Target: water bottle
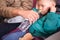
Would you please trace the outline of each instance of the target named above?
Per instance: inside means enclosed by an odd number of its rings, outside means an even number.
[[[20,30],[24,32],[29,28],[31,24],[30,23],[28,19],[24,19],[26,20],[22,22],[19,26]],[[38,9],[34,8],[32,10],[36,12],[38,12]]]

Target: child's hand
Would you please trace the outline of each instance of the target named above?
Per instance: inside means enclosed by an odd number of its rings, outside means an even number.
[[[32,40],[33,38],[33,36],[29,33],[25,34],[22,38],[19,38],[19,40]]]
[[[50,8],[50,12],[56,12],[56,6],[55,8],[56,4],[55,2],[52,2],[52,4]]]
[[[50,10],[50,12],[56,12],[56,7],[54,6],[52,6]]]

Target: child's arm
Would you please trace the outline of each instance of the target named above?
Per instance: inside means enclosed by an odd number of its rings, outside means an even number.
[[[33,39],[33,35],[32,37],[31,33],[28,33],[24,35],[24,37],[18,39],[21,40],[32,40]]]

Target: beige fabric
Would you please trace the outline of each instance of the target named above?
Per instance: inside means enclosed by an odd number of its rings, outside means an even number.
[[[15,9],[21,9],[25,10],[23,9],[28,10],[32,9],[33,4],[33,0],[0,0],[0,16],[2,16],[6,17],[11,16],[12,11],[11,13],[11,11]]]
[[[60,31],[52,35],[46,39],[44,40],[60,40]]]

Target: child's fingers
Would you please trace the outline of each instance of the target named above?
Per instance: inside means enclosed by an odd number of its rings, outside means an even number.
[[[19,40],[32,40],[33,38],[33,36],[29,33],[25,34],[22,38],[19,38]]]
[[[56,12],[56,10],[55,6],[52,6],[50,10],[50,12]]]

